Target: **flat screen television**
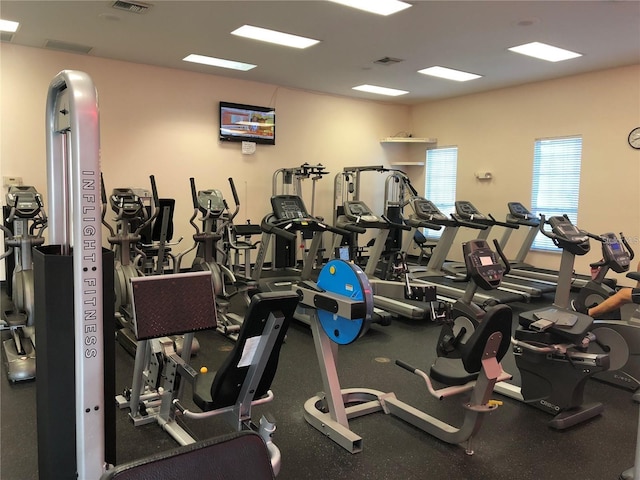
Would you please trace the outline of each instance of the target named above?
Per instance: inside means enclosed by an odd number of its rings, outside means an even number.
[[[220,102],[220,141],[233,141],[237,142],[246,141],[262,144],[275,145],[275,109],[273,108],[241,104],[225,102]]]

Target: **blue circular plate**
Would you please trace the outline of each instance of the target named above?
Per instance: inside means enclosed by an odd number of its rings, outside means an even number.
[[[365,303],[364,318],[351,319],[323,310],[318,310],[318,317],[322,328],[329,338],[334,342],[342,345],[351,343],[367,332],[371,321],[373,310],[373,296],[368,279],[362,270],[356,265],[342,260],[336,259],[328,262],[320,272],[317,283],[319,287],[331,293],[347,297],[354,300],[359,300]]]

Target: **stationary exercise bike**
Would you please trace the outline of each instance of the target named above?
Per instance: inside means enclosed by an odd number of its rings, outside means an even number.
[[[591,353],[588,348],[597,341],[592,331],[594,323],[592,318],[569,309],[569,298],[575,255],[583,255],[589,252],[589,236],[579,229],[565,216],[552,216],[548,221],[541,215],[539,230],[562,249],[562,254],[558,285],[552,306],[524,312],[519,315],[519,326],[512,340],[514,357],[521,376],[521,388],[505,382],[498,383],[494,391],[527,403],[554,416],[548,425],[555,429],[565,429],[592,418],[603,412],[603,404],[595,402],[587,404],[583,401],[584,388],[587,382],[594,374],[607,370],[610,364],[609,353]],[[547,222],[551,229],[544,229]]]
[[[218,317],[217,330],[224,335],[236,341],[242,323],[244,314],[250,303],[250,296],[257,292],[257,282],[242,280],[238,279],[232,270],[225,265],[227,252],[219,246],[224,235],[239,210],[240,203],[232,177],[228,179],[233,194],[235,205],[235,211],[231,212],[220,190],[215,189],[197,190],[194,178],[190,178],[191,190],[194,210],[189,222],[194,228],[196,232],[193,236],[194,243],[192,247],[178,255],[176,261],[176,273],[180,271],[181,262],[185,255],[197,248],[196,255],[191,267],[191,271],[208,271],[211,275],[216,301]],[[201,228],[194,222],[200,213]],[[232,308],[238,312],[231,312]]]
[[[630,312],[624,316],[619,308],[618,310],[601,318],[594,319],[594,327],[592,331],[602,348],[610,353],[611,361],[610,369],[604,372],[599,373],[593,378],[634,391],[640,386],[640,319]],[[629,270],[630,263],[635,254],[621,233],[622,244],[614,233],[607,233],[601,236],[592,235],[602,243],[602,260],[591,264],[591,267],[600,269],[596,277],[582,288],[574,301],[575,308],[580,311],[598,304],[616,292],[604,282],[605,276],[610,269],[617,273],[622,273]]]
[[[33,379],[36,374],[34,314],[34,285],[32,255],[32,248],[44,244],[43,233],[47,226],[47,218],[43,208],[42,198],[33,186],[11,186],[6,197],[6,224],[13,226],[13,231],[6,226],[0,225],[5,235],[6,252],[0,255],[0,259],[7,258],[14,252],[15,263],[12,273],[7,267],[7,275],[11,274],[11,296],[14,310],[2,309],[2,329],[10,329],[11,338],[3,342],[3,355],[9,381],[14,382]]]
[[[397,365],[423,378],[430,393],[439,399],[470,392],[471,398],[463,402],[464,420],[459,428],[447,424],[397,399],[394,393],[362,388],[340,389],[336,364],[337,346],[350,344],[362,336],[369,328],[373,310],[373,296],[367,277],[357,265],[340,260],[332,260],[321,270],[317,284],[305,282],[298,286],[301,303],[314,310],[311,326],[324,385],[324,392],[305,401],[305,421],[351,453],[362,451],[362,440],[349,426],[349,419],[381,411],[392,414],[447,443],[464,444],[467,454],[473,454],[471,442],[477,433],[486,414],[496,409],[499,403],[489,399],[495,382],[511,378],[502,369],[499,362],[508,349],[511,332],[511,310],[505,306],[492,310],[465,341],[461,341],[456,347],[458,358],[438,357],[429,375],[399,360]],[[433,388],[432,378],[448,386],[440,389]]]

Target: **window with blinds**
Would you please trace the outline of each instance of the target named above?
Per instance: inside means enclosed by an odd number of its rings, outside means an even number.
[[[445,214],[450,214],[454,212],[454,205],[456,193],[457,157],[458,151],[458,147],[445,147],[427,150],[426,156],[425,181],[425,198],[431,201]],[[425,235],[430,238],[439,238],[443,231],[425,230]]]
[[[576,225],[578,220],[577,216],[581,165],[582,139],[579,135],[575,137],[568,137],[536,140],[534,148],[534,159],[531,210],[536,216],[543,214],[547,217],[567,214],[571,221]],[[532,249],[543,250],[560,251],[550,239],[539,233],[532,245]]]

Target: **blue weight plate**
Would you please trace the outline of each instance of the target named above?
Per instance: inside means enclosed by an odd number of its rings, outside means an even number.
[[[368,331],[371,320],[373,309],[373,296],[368,279],[362,270],[357,266],[342,260],[336,259],[329,262],[320,272],[317,283],[319,287],[329,292],[356,300],[365,301],[366,311],[364,318],[351,319],[323,310],[318,310],[318,316],[322,329],[333,342],[343,345],[351,343]]]

